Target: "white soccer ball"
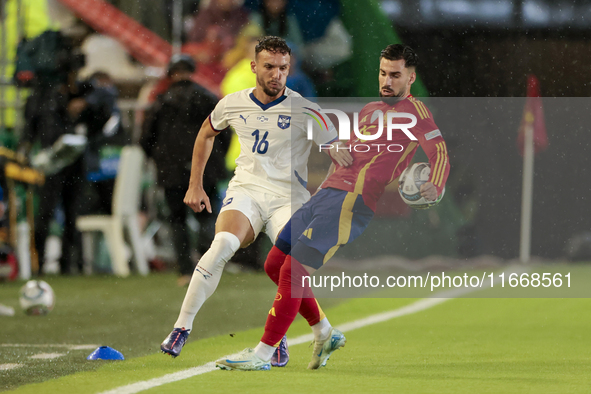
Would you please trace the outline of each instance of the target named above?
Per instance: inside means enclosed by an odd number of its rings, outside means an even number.
[[[45,281],[37,280],[30,280],[21,288],[19,297],[20,305],[26,314],[31,315],[44,315],[49,313],[53,309],[55,302],[55,295],[52,288]]]
[[[444,196],[445,187],[435,201],[429,201],[422,197],[420,191],[420,187],[429,180],[430,170],[430,163],[415,163],[404,170],[399,178],[398,189],[402,199],[406,204],[415,209],[426,209],[438,204]]]

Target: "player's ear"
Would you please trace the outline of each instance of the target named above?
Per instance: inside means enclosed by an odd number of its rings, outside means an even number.
[[[416,80],[416,73],[417,72],[413,71],[410,76],[409,83],[409,85],[412,85]]]
[[[252,73],[255,73],[256,75],[256,63],[255,61],[251,61],[250,66],[251,64],[251,69]]]

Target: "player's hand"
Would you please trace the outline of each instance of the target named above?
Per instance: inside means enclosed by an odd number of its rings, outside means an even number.
[[[346,149],[344,144],[338,142],[333,144],[334,148],[329,150],[329,154],[334,161],[339,165],[343,167],[349,167],[353,162],[353,158],[348,150]]]
[[[212,210],[209,198],[205,192],[202,187],[189,187],[183,201],[187,205],[195,212],[202,212],[205,208],[210,213],[212,213]]]
[[[435,186],[434,186],[432,182],[427,182],[423,184],[422,184],[420,188],[420,192],[422,197],[429,201],[435,201],[437,197],[437,190]]]

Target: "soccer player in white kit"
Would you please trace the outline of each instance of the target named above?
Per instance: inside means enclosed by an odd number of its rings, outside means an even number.
[[[285,87],[286,78],[289,72],[290,49],[282,38],[269,36],[262,38],[256,48],[255,61],[251,63],[251,69],[256,75],[256,87],[240,91],[224,97],[201,127],[194,146],[190,181],[184,202],[196,212],[200,212],[204,209],[211,213],[211,204],[202,186],[204,168],[211,153],[214,139],[218,133],[229,127],[237,133],[241,147],[234,176],[230,182],[221,210],[216,222],[216,235],[209,249],[201,258],[193,274],[174,329],[161,345],[161,350],[174,357],[178,356],[192,328],[193,320],[206,299],[212,295],[218,285],[225,265],[240,247],[245,247],[254,241],[260,231],[264,231],[274,244],[279,233],[291,216],[310,196],[305,186],[307,175],[307,162],[312,142],[308,140],[303,121],[294,121],[303,112],[297,110],[305,100],[297,93]],[[332,143],[338,139],[338,134],[333,125],[329,123],[328,127],[314,129],[313,138],[317,145]],[[352,164],[352,159],[347,149],[331,150],[332,159],[344,167]],[[314,333],[330,325],[320,309],[323,320],[312,326]],[[310,299],[310,307],[318,308],[316,300]],[[305,102],[315,110],[319,109],[315,103]],[[292,108],[292,101],[297,102],[297,108]]]

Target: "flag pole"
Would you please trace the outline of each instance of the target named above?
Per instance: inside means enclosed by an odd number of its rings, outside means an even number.
[[[521,226],[520,245],[520,262],[527,263],[530,261],[531,253],[531,231],[533,190],[534,162],[534,150],[533,125],[530,123],[525,126],[524,134],[523,176],[522,191]]]

